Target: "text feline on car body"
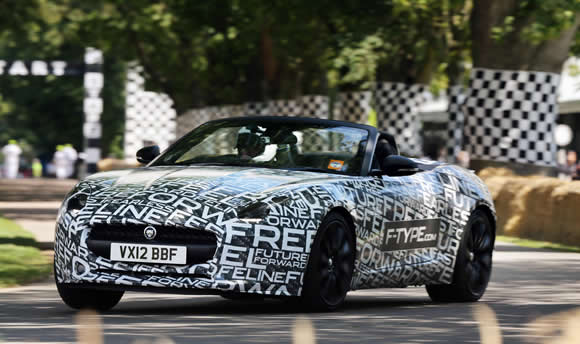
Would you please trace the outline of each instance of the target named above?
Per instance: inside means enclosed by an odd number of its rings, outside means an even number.
[[[344,122],[299,118],[249,117],[209,122],[191,132],[143,168],[95,174],[78,184],[67,196],[59,213],[56,230],[55,253],[56,282],[64,301],[73,307],[90,306],[103,309],[114,306],[125,290],[165,290],[169,292],[184,292],[301,297],[310,303],[326,309],[334,309],[342,303],[348,290],[428,284],[432,298],[445,284],[457,294],[457,287],[477,299],[482,295],[489,278],[494,237],[495,215],[490,194],[480,179],[471,172],[452,165],[399,157],[394,138],[371,127]],[[481,276],[472,279],[479,287],[461,285],[465,272],[480,269]],[[82,293],[90,293],[102,306],[80,302]]]

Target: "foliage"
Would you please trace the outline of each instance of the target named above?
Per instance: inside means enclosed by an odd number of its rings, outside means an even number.
[[[353,89],[368,88],[377,79],[389,81],[430,84],[435,91],[446,88],[449,82],[448,74],[452,74],[451,78],[454,82],[458,73],[458,65],[468,59],[468,24],[470,1],[464,0],[423,0],[419,1],[398,0],[387,2],[374,2],[362,9],[343,7],[344,12],[334,17],[340,32],[340,45],[334,63],[334,71],[330,75],[331,82]],[[358,18],[365,18],[361,23]]]
[[[576,15],[580,10],[580,1],[576,0],[559,0],[541,1],[526,0],[518,2],[514,15],[509,15],[504,18],[502,25],[495,26],[492,30],[492,37],[496,40],[500,40],[510,33],[514,32],[519,22],[525,22],[521,29],[521,36],[532,44],[537,45],[547,40],[556,38],[561,32],[574,24]]]
[[[472,13],[471,26],[472,56],[475,66],[487,68],[519,70],[533,70],[560,73],[563,63],[569,55],[571,48],[574,44],[574,37],[578,36],[577,30],[580,23],[580,0],[559,0],[549,1],[527,0],[494,0],[492,1],[475,1]]]
[[[127,0],[2,0],[0,4],[0,59],[58,59],[81,62],[85,47],[93,46],[105,51],[105,77],[103,125],[103,147],[106,153],[118,155],[122,144],[124,101],[124,73],[127,62],[138,61],[145,69],[148,89],[167,93],[174,99],[178,114],[195,107],[294,97],[306,94],[334,94],[338,91],[352,91],[370,88],[377,80],[429,84],[434,92],[465,81],[466,67],[472,63],[472,48],[482,42],[473,38],[470,29],[470,17],[477,3],[472,0],[376,0],[308,1],[221,0],[207,1],[172,0],[156,1]],[[52,153],[55,145],[70,142],[79,150],[83,145],[81,133],[82,117],[82,79],[73,77],[0,77],[0,146],[9,138],[17,138],[31,144],[37,152]],[[509,47],[511,37],[523,37],[529,45],[537,45],[553,38],[573,24],[580,9],[580,0],[490,0],[489,4],[516,4],[513,10],[494,19],[488,35]],[[580,37],[571,50],[580,53]]]
[[[82,110],[83,94],[82,78],[70,76],[60,77],[18,77],[0,76],[0,145],[5,144],[8,139],[15,139],[32,144],[37,155],[49,160],[57,144],[72,143],[77,150],[82,150],[83,145],[82,136],[83,114]],[[87,45],[78,34],[79,26],[69,18],[77,18],[80,14],[78,10],[70,9],[77,4],[67,2],[43,0],[24,2],[14,0],[7,2],[0,2],[0,13],[8,14],[2,10],[2,5],[12,4],[11,10],[22,14],[15,25],[5,26],[0,33],[0,58],[7,60],[31,60],[35,59],[72,61],[79,63],[83,61],[84,50]],[[103,94],[105,106],[102,118],[105,154],[113,137],[121,132],[124,115],[123,82],[124,65],[122,61],[111,56],[106,62],[104,71],[106,84]]]

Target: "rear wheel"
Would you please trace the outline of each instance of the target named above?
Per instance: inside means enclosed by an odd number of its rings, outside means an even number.
[[[79,288],[71,287],[64,284],[57,283],[57,290],[62,300],[70,307],[76,309],[91,309],[101,311],[111,310],[121,299],[125,291],[116,291],[102,290]]]
[[[460,245],[454,272],[453,282],[449,285],[428,285],[426,288],[429,295],[432,300],[438,302],[471,302],[479,300],[483,295],[486,289],[490,279],[492,267],[492,256],[495,238],[490,220],[485,212],[481,210],[475,210],[472,214],[466,226],[461,244]]]
[[[307,306],[316,310],[334,310],[342,305],[349,289],[354,267],[355,239],[349,223],[339,213],[331,213],[325,218],[320,227],[313,245],[304,282],[303,301]]]

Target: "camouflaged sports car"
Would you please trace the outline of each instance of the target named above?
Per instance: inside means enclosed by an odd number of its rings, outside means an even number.
[[[251,295],[297,297],[316,309],[333,310],[342,304],[348,291],[357,289],[425,285],[431,298],[438,301],[477,301],[483,294],[490,278],[495,237],[495,211],[488,189],[473,172],[451,165],[400,156],[394,138],[369,126],[329,120],[274,117],[247,117],[212,121],[202,125],[183,137],[161,154],[156,146],[142,148],[136,158],[146,166],[137,169],[97,173],[79,183],[65,198],[57,219],[54,263],[57,288],[64,302],[74,308],[109,309],[118,303],[125,291],[153,291],[183,293],[219,294],[229,298]]]

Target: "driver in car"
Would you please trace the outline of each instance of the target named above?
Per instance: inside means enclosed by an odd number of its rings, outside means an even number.
[[[243,127],[238,133],[236,147],[238,151],[238,156],[241,160],[248,161],[254,158],[263,154],[265,150],[266,145],[264,139],[259,135]]]

